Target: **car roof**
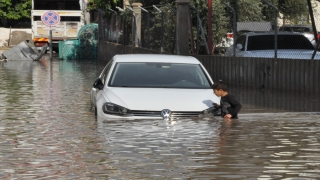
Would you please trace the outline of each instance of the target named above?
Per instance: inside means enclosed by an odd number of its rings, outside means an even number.
[[[309,28],[313,26],[310,25],[298,24],[295,25],[291,24],[286,24],[288,25],[283,25],[280,27],[309,27]]]
[[[254,36],[258,35],[256,36],[263,35],[275,35],[275,32],[273,31],[270,31],[266,32],[249,32],[242,35],[253,36]],[[295,32],[279,31],[278,30],[277,35],[299,35],[303,36],[303,34]]]
[[[196,64],[200,64],[200,61],[194,57],[190,56],[175,55],[157,54],[123,54],[119,55],[115,55],[113,58],[114,62],[154,62],[173,63],[177,63]]]

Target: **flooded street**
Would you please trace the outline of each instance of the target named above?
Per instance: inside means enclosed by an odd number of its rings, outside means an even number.
[[[90,61],[59,60],[55,57],[51,62],[48,56],[44,56],[41,60],[32,62],[18,61],[0,62],[0,179],[115,179],[214,179],[218,180],[229,179],[257,179],[261,180],[280,179],[320,179],[320,95],[303,95],[295,93],[276,92],[265,90],[238,88],[232,87],[229,92],[236,95],[243,105],[239,115],[239,119],[228,123],[219,117],[196,119],[181,119],[173,121],[157,120],[111,121],[97,120],[90,111],[89,93],[95,79],[99,74],[102,68],[96,66],[96,62]]]

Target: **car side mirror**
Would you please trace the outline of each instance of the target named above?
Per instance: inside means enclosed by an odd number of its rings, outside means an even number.
[[[237,44],[236,48],[237,46],[237,49],[242,50],[243,50],[243,48],[242,44]]]
[[[102,90],[104,85],[101,79],[102,78],[97,78],[94,83],[93,86],[93,87],[97,89]]]

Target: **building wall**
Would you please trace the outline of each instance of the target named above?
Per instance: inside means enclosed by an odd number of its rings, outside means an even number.
[[[32,42],[32,33],[31,29],[19,29],[1,28],[0,26],[0,47],[3,47],[14,46],[25,40],[31,40]]]

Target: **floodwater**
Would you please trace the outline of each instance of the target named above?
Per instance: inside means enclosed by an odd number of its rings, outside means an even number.
[[[113,121],[97,120],[90,111],[89,92],[93,83],[101,68],[97,67],[95,61],[71,61],[54,59],[50,61],[46,55],[40,61],[34,62],[16,61],[0,62],[0,179],[131,179],[254,179],[262,180],[277,179],[320,179],[320,118],[319,95],[305,95],[291,93],[262,91],[254,89],[231,88],[230,93],[235,94],[243,105],[239,119],[229,122],[217,117],[198,119],[181,119],[173,121],[155,120]]]

